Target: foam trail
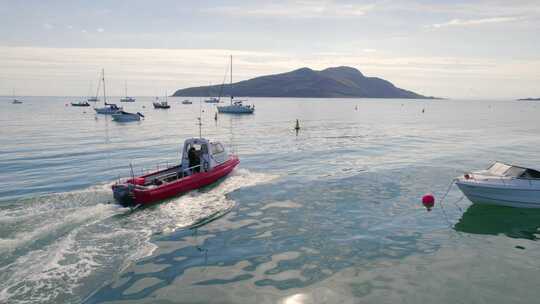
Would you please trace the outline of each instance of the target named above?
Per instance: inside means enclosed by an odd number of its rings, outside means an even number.
[[[167,233],[199,223],[205,223],[205,219],[225,214],[236,204],[228,197],[229,193],[241,188],[271,181],[276,176],[254,173],[240,168],[218,184],[202,191],[194,191],[146,209],[130,212],[126,209],[107,203],[112,200],[110,184],[101,185],[82,190],[40,197],[24,201],[12,208],[0,210],[0,227],[14,227],[10,229],[2,229],[0,236],[0,252],[10,257],[0,262],[0,303],[57,303],[80,302],[85,294],[98,288],[102,281],[98,278],[109,277],[125,268],[131,263],[152,254],[156,247],[150,240],[154,233]]]

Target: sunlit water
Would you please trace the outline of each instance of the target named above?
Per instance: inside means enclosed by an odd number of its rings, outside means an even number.
[[[256,105],[256,115],[244,116],[221,115],[214,121],[215,106],[204,104],[182,105],[179,99],[171,98],[171,110],[153,110],[150,98],[139,98],[136,103],[124,105],[128,110],[144,112],[146,119],[133,123],[115,123],[105,116],[96,116],[91,108],[66,107],[69,98],[31,97],[21,105],[11,105],[6,97],[0,100],[0,303],[102,303],[106,302],[181,303],[535,303],[539,297],[540,253],[537,241],[540,211],[472,205],[462,197],[455,186],[450,191],[445,204],[428,213],[419,202],[424,193],[433,192],[439,200],[455,177],[467,170],[486,167],[493,160],[540,165],[540,103],[508,101],[423,101],[407,100],[251,99]],[[130,162],[135,172],[179,161],[179,148],[186,137],[198,136],[197,118],[201,109],[204,136],[223,142],[240,155],[241,166],[220,183],[134,212],[113,204],[110,186],[117,178],[130,175]],[[292,128],[297,118],[302,128],[297,135]]]

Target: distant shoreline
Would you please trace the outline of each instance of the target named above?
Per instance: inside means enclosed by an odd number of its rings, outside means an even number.
[[[517,101],[540,101],[540,98],[520,98],[522,99],[517,99]]]

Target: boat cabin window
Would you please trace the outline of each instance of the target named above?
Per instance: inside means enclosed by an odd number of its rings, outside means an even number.
[[[540,172],[532,169],[527,169],[521,174],[520,178],[531,179],[540,179]]]
[[[519,177],[527,170],[524,168],[511,166],[504,174],[505,176],[514,177]]]
[[[217,154],[225,152],[223,146],[219,143],[212,143],[211,146],[211,151],[212,155],[216,155]]]

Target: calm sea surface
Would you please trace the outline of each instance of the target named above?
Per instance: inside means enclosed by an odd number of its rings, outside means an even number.
[[[171,110],[153,110],[150,98],[138,98],[134,104],[124,104],[127,110],[144,112],[146,119],[133,123],[115,123],[106,116],[95,116],[93,109],[65,106],[72,99],[60,97],[27,97],[23,105],[11,105],[9,98],[0,98],[0,303],[411,303],[538,303],[540,278],[539,211],[472,205],[466,198],[454,205],[462,194],[453,186],[444,205],[427,212],[420,204],[421,195],[432,191],[440,200],[454,177],[467,170],[483,168],[495,160],[540,166],[540,103],[508,101],[438,101],[351,99],[250,99],[256,106],[255,116],[220,115],[215,123],[213,104],[181,105],[182,98],[170,98]],[[203,136],[223,142],[240,155],[241,163],[234,173],[217,184],[134,212],[113,204],[110,186],[117,178],[130,175],[130,162],[136,172],[177,162],[183,139],[198,135],[197,118],[202,107]],[[303,128],[297,135],[293,129],[296,118]]]

